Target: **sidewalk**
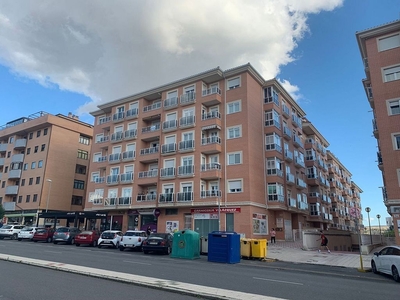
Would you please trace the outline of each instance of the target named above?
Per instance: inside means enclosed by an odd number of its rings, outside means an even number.
[[[342,252],[332,251],[329,253],[325,250],[320,253],[316,250],[312,251],[302,250],[300,242],[278,242],[274,244],[269,243],[267,251],[267,259],[275,259],[281,261],[299,263],[317,264],[361,269],[360,252]],[[370,254],[361,256],[363,264],[363,270],[369,271],[371,266],[370,262],[374,251]]]

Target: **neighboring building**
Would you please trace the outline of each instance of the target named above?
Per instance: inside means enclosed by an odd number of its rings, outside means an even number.
[[[214,230],[227,230],[242,233],[248,237],[265,238],[272,227],[277,229],[277,239],[290,240],[304,228],[328,229],[333,227],[345,230],[351,230],[353,225],[345,214],[346,208],[359,201],[359,188],[350,184],[357,192],[357,201],[353,200],[348,190],[338,189],[336,193],[348,193],[349,200],[332,198],[326,141],[305,117],[305,113],[275,79],[266,81],[248,64],[224,71],[217,68],[131,96],[100,105],[98,110],[91,114],[95,117],[94,136],[88,186],[88,201],[85,205],[86,211],[103,211],[108,213],[107,224],[102,224],[102,228],[130,229],[151,226],[159,231],[189,228],[194,229],[203,236]],[[332,204],[340,202],[343,209],[343,215],[332,216]],[[341,168],[349,179],[351,174],[339,163]]]
[[[377,160],[379,169],[382,171],[383,183],[382,191],[383,193],[383,200],[387,208],[389,214],[393,217],[396,239],[396,243],[400,245],[400,133],[400,24],[400,20],[398,20],[387,24],[362,31],[356,33],[357,39],[364,64],[366,77],[363,82],[368,100],[373,111],[373,134],[377,140],[378,146]]]
[[[89,124],[79,121],[77,117],[72,115],[66,116],[60,114],[54,115],[41,112],[11,121],[0,127],[0,201],[6,209],[5,222],[19,222],[25,224],[35,223],[38,213],[46,211],[82,211],[85,201],[87,174],[89,164],[90,150],[93,133],[93,126]]]

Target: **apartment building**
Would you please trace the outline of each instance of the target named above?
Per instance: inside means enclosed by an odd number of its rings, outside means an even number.
[[[217,68],[131,96],[100,105],[98,110],[91,113],[95,118],[91,162],[89,171],[88,194],[85,211],[108,212],[108,218],[104,228],[128,229],[153,227],[159,231],[190,228],[204,235],[213,230],[225,230],[243,233],[246,237],[265,238],[273,227],[277,232],[277,238],[289,240],[304,228],[328,229],[335,222],[331,212],[333,201],[329,202],[330,189],[327,150],[328,143],[308,121],[303,121],[305,113],[301,108],[275,79],[266,81],[248,64],[224,71]],[[309,184],[314,187],[311,191],[320,195],[310,202]],[[310,154],[306,162],[305,157],[306,149]],[[309,203],[313,203],[311,216]],[[346,223],[337,219],[336,224]]]
[[[363,61],[366,78],[362,80],[368,100],[373,112],[373,133],[377,141],[378,149],[377,156],[378,168],[382,171],[383,185],[382,187],[383,201],[387,208],[388,212],[393,218],[396,239],[396,243],[400,245],[400,133],[400,20],[398,20],[393,22],[362,31],[356,33],[356,36]]]
[[[87,174],[89,164],[90,150],[94,126],[80,121],[77,117],[70,114],[66,116],[60,114],[54,115],[42,111],[37,113],[11,121],[0,127],[0,202],[6,210],[4,222],[17,222],[25,224],[36,224],[39,213],[61,211],[82,211],[85,202]],[[46,220],[42,219],[41,224]]]

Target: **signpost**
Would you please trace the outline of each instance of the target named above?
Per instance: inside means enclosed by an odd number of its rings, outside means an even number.
[[[359,220],[361,213],[360,214],[360,209],[355,207],[351,207],[350,210],[350,216],[354,218],[356,228],[358,236],[359,249],[360,255],[360,267],[359,271],[361,272],[365,272],[364,268],[363,267],[362,253],[361,246],[361,238],[359,224]]]

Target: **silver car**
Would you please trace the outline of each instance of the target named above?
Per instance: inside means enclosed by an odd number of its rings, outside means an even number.
[[[21,230],[18,234],[18,241],[27,240],[32,240],[33,237],[35,233],[38,229],[45,229],[40,227],[27,226],[22,229]]]
[[[0,239],[9,238],[15,240],[18,238],[18,234],[22,228],[23,229],[26,226],[22,225],[4,225],[4,226],[0,228]]]
[[[53,242],[54,244],[58,244],[60,242],[64,242],[68,244],[74,244],[75,242],[75,236],[79,234],[81,232],[78,228],[74,227],[61,227],[55,230],[53,237]]]

